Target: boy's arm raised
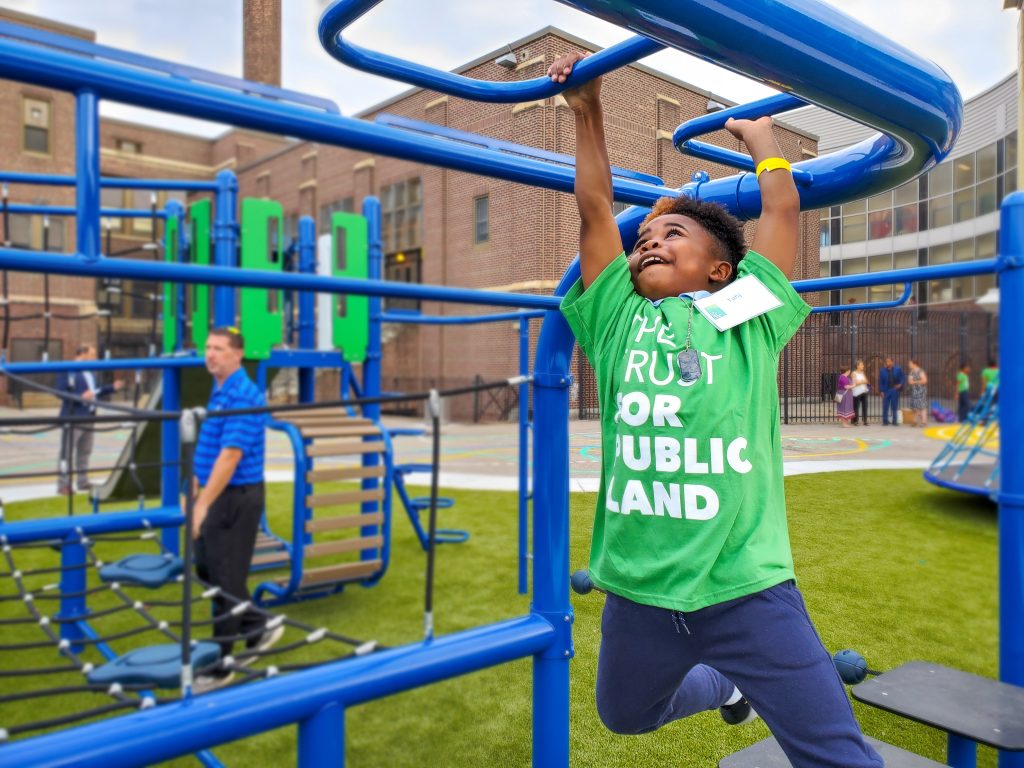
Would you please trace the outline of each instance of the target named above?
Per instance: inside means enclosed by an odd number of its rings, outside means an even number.
[[[799,239],[799,196],[790,171],[785,168],[763,171],[758,178],[762,201],[762,213],[758,223],[751,249],[773,262],[787,277],[791,276],[798,255]],[[745,143],[756,166],[770,158],[781,158],[781,152],[772,132],[772,121],[770,117],[763,117],[757,120],[740,120],[730,119],[725,126],[728,131]]]
[[[584,288],[593,283],[607,265],[613,261],[623,250],[620,234],[612,212],[613,197],[610,164],[608,159],[603,126],[603,112],[600,101],[600,79],[596,79],[562,93],[574,114],[576,133],[576,170],[574,190],[581,221],[580,230],[580,258],[582,283]],[[564,82],[576,62],[585,57],[582,53],[559,56],[547,71],[554,82]]]

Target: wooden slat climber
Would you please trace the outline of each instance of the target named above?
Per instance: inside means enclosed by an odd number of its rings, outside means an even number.
[[[380,427],[368,419],[350,416],[344,409],[305,409],[277,414],[277,420],[289,424],[300,432],[305,449],[296,459],[296,476],[306,480],[304,504],[296,513],[304,516],[306,541],[292,542],[296,568],[301,560],[301,576],[297,588],[299,592],[314,593],[337,591],[346,583],[374,578],[384,570],[387,539],[385,506],[388,485],[384,454],[388,450]],[[252,564],[264,567],[291,563],[286,553],[259,550],[259,545]],[[273,579],[278,585],[288,587],[293,579],[282,574]]]

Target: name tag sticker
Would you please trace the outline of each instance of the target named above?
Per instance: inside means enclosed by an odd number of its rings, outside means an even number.
[[[782,302],[754,275],[747,275],[715,293],[695,301],[694,306],[718,331],[725,331],[761,314],[782,306]]]

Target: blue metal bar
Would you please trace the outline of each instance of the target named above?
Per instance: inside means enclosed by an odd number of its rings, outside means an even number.
[[[9,544],[16,544],[62,538],[81,529],[81,533],[91,536],[101,534],[134,531],[149,527],[159,528],[180,526],[184,519],[175,500],[174,506],[132,511],[104,512],[88,516],[46,518],[0,523],[0,537],[6,537]]]
[[[153,763],[305,720],[335,701],[346,707],[525,657],[549,646],[556,635],[552,625],[535,614],[475,628],[425,643],[385,650],[365,656],[333,662],[259,682],[260,695],[255,696],[250,686],[234,686],[203,695],[199,710],[197,700],[186,700],[8,744],[0,752],[0,768],[31,765],[74,768],[115,768],[137,764],[141,756]]]
[[[298,292],[298,347],[303,350],[314,350],[316,346],[316,295],[308,291]],[[298,272],[316,275],[316,224],[313,218],[306,216],[299,220],[299,236],[297,256]],[[308,367],[300,367],[299,372],[299,402],[310,403],[315,400],[315,371]]]
[[[768,115],[774,115],[807,105],[805,101],[789,94],[780,94],[746,104],[733,107],[689,120],[678,127],[673,136],[673,143],[679,152],[750,172],[756,171],[752,158],[748,155],[704,142],[695,141],[693,137],[720,130],[730,118],[741,119],[754,119]],[[812,175],[795,164],[792,171],[796,183],[806,185],[811,183]]]
[[[267,424],[270,428],[284,432],[288,439],[293,452],[294,462],[291,544],[288,548],[290,556],[289,565],[289,579],[287,584],[281,585],[273,580],[261,582],[253,592],[254,598],[261,606],[288,601],[298,589],[303,577],[304,561],[304,547],[312,541],[311,537],[306,528],[306,523],[310,516],[307,501],[308,492],[307,473],[309,469],[305,443],[298,428],[292,424],[271,419]],[[265,598],[265,593],[271,595],[273,599]]]
[[[977,743],[971,740],[953,733],[949,733],[947,743],[947,764],[953,768],[975,768],[977,761]]]
[[[576,161],[574,156],[517,144],[486,136],[397,115],[381,113],[375,117],[374,123],[399,128],[429,136],[435,136],[501,152],[553,162],[575,168]],[[613,176],[632,179],[662,186],[664,181],[655,175],[612,166],[611,171]]]
[[[940,162],[951,149],[962,125],[962,99],[952,79],[933,63],[896,44],[828,4],[811,0],[780,0],[776,2],[709,3],[704,0],[634,0],[629,3],[610,3],[599,0],[562,0],[573,7],[774,87],[782,84],[787,93],[877,129],[883,134],[841,151],[800,164],[814,179],[813,186],[800,188],[801,203],[804,210],[868,196],[898,186]],[[759,188],[752,173],[700,184],[699,196],[720,203],[744,218],[757,218],[761,209]]]
[[[904,269],[854,275],[798,280],[792,282],[794,289],[801,293],[833,290],[847,288],[934,280],[994,273],[998,268],[997,258],[974,261]]]
[[[999,400],[999,429],[1005,439],[1000,440],[1000,489],[998,494],[999,554],[999,624],[1000,628],[999,671],[1001,681],[1024,687],[1024,471],[1024,445],[1011,437],[1024,434],[1024,404],[1016,394],[1024,390],[1024,340],[1020,331],[1024,326],[1024,192],[1017,191],[1006,197],[1002,204],[1000,226],[1000,320],[999,325],[1000,345],[1001,391],[1011,394]],[[1024,753],[999,755],[999,768],[1024,768]]]
[[[893,308],[904,305],[909,299],[912,293],[912,283],[906,282],[904,286],[904,290],[899,299],[894,300],[862,303],[858,304],[836,305],[813,307],[810,313],[822,313],[836,311],[854,311],[859,310]]]
[[[315,714],[298,723],[298,768],[343,768],[345,761],[345,709],[336,703],[329,703]]]
[[[232,93],[202,84],[161,77],[119,65],[84,59],[57,51],[0,39],[0,77],[70,91],[88,85],[103,98],[141,107],[185,114],[194,117],[369,152],[568,192],[572,192],[575,172],[569,167],[466,145],[461,142],[420,135],[338,115],[318,114],[283,103],[276,103]],[[678,194],[676,189],[624,179],[614,179],[615,199],[649,206],[660,197]]]
[[[369,324],[366,356],[363,366],[363,391],[365,397],[378,397],[382,390],[382,342],[380,317],[382,313],[382,300],[375,296],[368,299]],[[370,280],[381,280],[383,276],[383,263],[381,217],[381,207],[379,199],[373,195],[363,199],[362,214],[367,222],[368,270],[367,274]],[[381,415],[381,404],[375,403],[363,407],[363,416],[379,424]],[[361,462],[363,467],[375,467],[382,461],[378,453],[363,453]],[[374,490],[381,486],[381,481],[373,476],[361,480],[362,491]],[[378,502],[369,501],[361,503],[361,512],[368,515],[376,511]],[[367,537],[378,534],[375,526],[362,526],[360,536]],[[361,561],[375,559],[375,551],[363,549],[360,556]],[[391,476],[387,475],[383,482],[385,496],[390,497]]]
[[[179,419],[169,419],[160,422],[161,472],[161,504],[165,507],[178,508],[180,504],[180,492],[192,493],[192,489],[182,489],[180,465],[181,453],[180,424]],[[165,411],[176,412],[181,408],[181,390],[182,378],[180,369],[165,367],[162,372],[162,397],[161,406]],[[163,546],[172,553],[179,554],[180,542],[179,530],[164,529],[162,536]],[[190,531],[185,531],[186,536],[192,535]]]
[[[518,575],[517,583],[519,594],[526,594],[528,590],[529,529],[528,524],[529,502],[529,420],[530,388],[525,382],[518,386],[519,403],[518,414]],[[530,334],[530,314],[520,312],[519,323],[519,374],[524,377],[529,374],[530,366],[529,344]]]
[[[222,170],[216,177],[218,188],[215,198],[215,212],[213,229],[214,251],[214,267],[235,271],[238,262],[237,249],[239,230],[237,215],[237,204],[238,184],[235,174],[227,170]],[[234,326],[236,322],[235,311],[235,292],[232,284],[207,281],[214,285],[214,327]]]
[[[8,205],[8,212],[16,214],[37,214],[55,216],[78,216],[79,211],[78,207],[19,204],[13,203]],[[150,218],[154,216],[152,211],[148,209],[99,209],[97,216],[109,218]],[[156,211],[155,217],[161,219],[166,218],[166,213],[162,211]]]
[[[233,287],[258,287],[329,293],[353,293],[361,295],[417,298],[458,303],[547,309],[558,309],[559,299],[548,296],[495,292],[419,284],[396,283],[382,280],[367,280],[223,267],[145,262],[133,259],[100,258],[90,262],[68,256],[15,249],[0,249],[0,269],[90,277],[117,277],[213,285],[233,299]],[[218,313],[218,324],[223,319]]]
[[[229,76],[123,50],[102,45],[76,38],[8,22],[0,22],[0,35],[18,40],[26,41],[86,56],[92,59],[104,59],[126,64],[131,67],[169,75],[175,79],[197,81],[281,102],[289,102],[316,108],[331,113],[338,113],[338,106],[329,100],[294,91]]]
[[[101,256],[100,201],[99,99],[94,91],[82,88],[76,95],[75,131],[76,135],[76,196],[78,212],[76,223],[76,249],[90,261]]]
[[[147,358],[109,359],[90,361],[64,361],[9,363],[0,358],[0,373],[10,373],[18,375],[48,373],[46,374],[69,372],[134,370],[147,369],[196,368],[205,366],[205,360],[194,355],[182,356]]]
[[[87,586],[87,555],[79,534],[75,532],[69,532],[64,538],[61,548],[60,608],[57,618],[64,620],[85,618],[88,613],[85,591]],[[60,637],[71,642],[71,650],[75,653],[81,653],[83,647],[80,641],[85,639],[86,635],[76,621],[60,621]],[[71,475],[74,467],[68,467],[69,483],[74,479]]]
[[[643,37],[634,37],[596,54],[581,62],[566,83],[555,84],[547,76],[511,83],[497,83],[481,81],[436,69],[425,67],[355,45],[342,39],[341,32],[378,4],[382,0],[339,0],[324,11],[320,19],[318,33],[321,44],[330,55],[346,65],[387,78],[477,101],[511,103],[546,98],[588,81],[664,49],[663,45]]]
[[[432,325],[465,325],[496,322],[513,321],[527,319],[542,318],[547,314],[543,311],[515,312],[462,316],[439,316],[423,315],[416,312],[391,311],[381,314],[381,322]]]
[[[535,356],[533,391],[535,424],[533,454],[533,611],[546,617],[562,631],[549,652],[534,656],[533,683],[533,766],[563,766],[569,765],[569,661],[572,655],[571,629],[573,613],[569,598],[569,473],[568,394],[571,378],[569,374],[574,338],[564,318],[558,313],[549,313],[542,326]],[[563,296],[579,276],[579,264],[577,259],[569,267],[556,290],[556,296]]]
[[[126,189],[193,191],[215,191],[217,187],[216,183],[211,181],[172,179],[142,179],[115,177],[100,177],[100,187]],[[42,174],[0,171],[0,183],[43,185],[48,186],[76,186],[77,177],[53,174]],[[6,24],[0,21],[0,26]]]

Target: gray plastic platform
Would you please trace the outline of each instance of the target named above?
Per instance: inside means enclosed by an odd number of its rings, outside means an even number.
[[[770,737],[721,760],[718,764],[719,768],[792,768],[791,764],[775,740]],[[906,751],[867,736],[864,739],[884,758],[886,768],[945,768],[945,765]]]
[[[1024,688],[927,662],[909,662],[850,689],[857,700],[931,726],[1004,751],[1024,751]]]

